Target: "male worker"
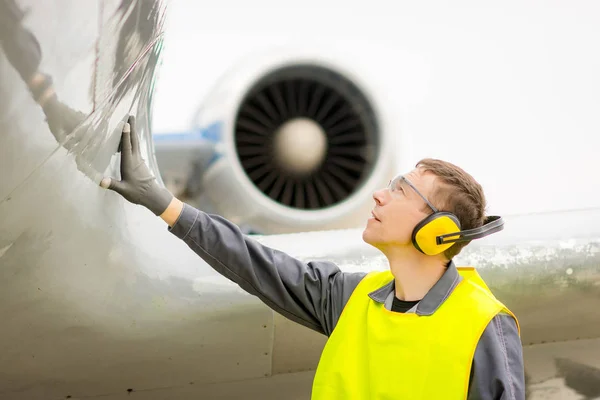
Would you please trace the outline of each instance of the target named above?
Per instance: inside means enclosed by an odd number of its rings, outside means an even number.
[[[104,177],[100,186],[119,192],[127,201],[145,206],[169,225],[169,229],[217,271],[260,299],[274,310],[303,325],[329,336],[313,381],[312,399],[468,399],[523,400],[525,396],[522,350],[516,318],[489,291],[477,273],[470,269],[459,271],[451,260],[467,242],[444,244],[442,253],[428,238],[434,230],[468,230],[483,231],[485,201],[481,187],[471,176],[452,164],[437,160],[423,160],[414,170],[391,181],[389,186],[374,193],[374,208],[363,234],[364,241],[379,249],[389,260],[389,271],[370,273],[346,273],[330,262],[303,262],[284,253],[262,245],[242,233],[238,227],[224,218],[207,214],[181,202],[157,183],[142,158],[134,120],[131,116],[123,130],[121,146],[121,181]],[[458,223],[446,212],[451,212],[459,219]]]

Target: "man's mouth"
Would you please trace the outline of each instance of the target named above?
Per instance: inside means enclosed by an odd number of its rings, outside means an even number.
[[[376,220],[380,222],[380,221],[377,217],[372,211],[371,213],[372,217]]]

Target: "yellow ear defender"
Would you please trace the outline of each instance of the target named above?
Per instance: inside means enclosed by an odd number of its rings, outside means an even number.
[[[412,234],[412,241],[414,246],[421,252],[428,255],[434,255],[439,254],[451,247],[454,243],[465,242],[484,237],[503,229],[504,222],[501,216],[488,216],[482,227],[461,231],[460,223],[457,217],[453,213],[436,211],[434,213],[425,218],[419,223],[415,227]]]
[[[440,211],[427,200],[408,179],[402,176],[398,176],[394,180],[390,181],[389,188],[393,190],[397,185],[400,180],[405,182],[423,199],[428,206],[432,209],[433,213],[428,216],[418,223],[415,227],[412,234],[412,242],[416,249],[427,255],[436,255],[441,253],[451,247],[454,243],[465,242],[484,237],[503,229],[504,225],[504,220],[499,216],[488,216],[485,221],[482,227],[462,231],[458,218],[453,213]]]

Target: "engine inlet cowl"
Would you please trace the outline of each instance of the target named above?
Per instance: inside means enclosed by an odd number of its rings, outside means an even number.
[[[295,65],[277,69],[264,76],[253,85],[241,102],[236,115],[234,127],[234,141],[238,159],[247,177],[259,190],[277,203],[296,209],[315,210],[333,206],[345,200],[358,190],[371,174],[377,159],[379,134],[375,116],[370,104],[366,97],[354,83],[342,75],[324,67],[311,65]]]

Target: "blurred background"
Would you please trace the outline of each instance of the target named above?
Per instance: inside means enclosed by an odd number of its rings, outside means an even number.
[[[592,208],[599,206],[600,182],[588,173],[599,170],[600,160],[595,155],[600,124],[595,112],[600,105],[599,53],[592,50],[600,33],[596,21],[600,4],[592,1],[568,2],[509,1],[498,3],[471,1],[427,3],[409,2],[308,1],[294,4],[269,0],[202,3],[182,0],[170,2],[166,23],[163,56],[156,85],[152,125],[156,141],[156,155],[166,184],[197,194],[217,180],[238,180],[242,188],[247,180],[255,182],[247,187],[252,195],[254,188],[268,196],[277,179],[268,171],[283,167],[282,188],[287,181],[285,167],[296,173],[302,163],[320,165],[341,154],[333,163],[354,179],[325,176],[322,182],[336,181],[346,189],[339,197],[353,203],[344,212],[345,222],[359,227],[365,214],[352,214],[361,201],[351,196],[364,185],[369,187],[359,197],[396,175],[410,169],[423,157],[441,158],[459,164],[481,182],[489,199],[489,212],[511,215]],[[270,165],[249,177],[261,165],[259,155],[289,159],[304,151],[301,143],[287,141],[278,129],[295,115],[281,116],[276,127],[266,127],[257,116],[269,117],[269,106],[277,110],[276,94],[269,94],[269,81],[282,92],[281,107],[293,107],[286,98],[286,83],[303,79],[312,84],[304,96],[317,96],[321,111],[330,94],[346,98],[346,105],[336,104],[325,120],[341,107],[349,108],[347,118],[370,118],[370,122],[339,129],[329,124],[329,151],[322,156]],[[200,136],[220,135],[225,145],[217,151],[231,155],[243,152],[242,168],[214,168],[211,177],[194,175],[192,164],[201,157],[199,149],[186,155],[167,151],[178,141],[188,140],[188,150]],[[252,223],[251,215],[280,204],[301,208],[281,199],[284,190],[275,188],[271,203],[256,195],[256,205],[242,218]],[[340,223],[339,204],[318,216],[337,227]],[[293,216],[282,209],[278,224],[295,225],[310,214]],[[262,135],[282,141],[274,150],[251,140]],[[276,71],[286,66],[327,66],[322,70]],[[321,146],[318,134],[302,145],[319,153]],[[255,98],[264,89],[270,103],[262,104]],[[330,138],[341,133],[348,141],[335,144]],[[324,202],[312,210],[322,210],[331,204]],[[237,136],[237,151],[230,146]],[[262,232],[270,228],[254,224]],[[348,85],[358,86],[348,93]]]

